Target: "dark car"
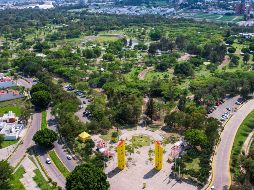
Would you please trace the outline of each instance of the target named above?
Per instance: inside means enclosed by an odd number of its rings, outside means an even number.
[[[70,86],[66,89],[69,91],[73,91],[74,89],[74,88]]]

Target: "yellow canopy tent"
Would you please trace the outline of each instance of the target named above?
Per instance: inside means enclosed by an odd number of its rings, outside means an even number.
[[[91,136],[87,133],[85,131],[80,134],[79,133],[79,137],[78,135],[80,141],[85,142],[88,138],[89,140]]]

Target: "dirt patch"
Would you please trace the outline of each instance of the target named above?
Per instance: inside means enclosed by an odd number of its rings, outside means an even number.
[[[185,54],[181,56],[178,60],[179,61],[188,61],[190,58],[196,56],[194,55],[190,55],[192,54],[185,53]]]
[[[227,65],[228,65],[230,61],[230,58],[227,54],[224,58],[223,62],[221,62],[223,63],[219,65],[220,70],[221,69]]]
[[[145,69],[138,75],[139,80],[144,80],[145,77],[148,72],[154,69],[153,67],[149,67]]]

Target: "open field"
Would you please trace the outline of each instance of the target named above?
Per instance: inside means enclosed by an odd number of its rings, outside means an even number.
[[[198,20],[204,20],[216,22],[230,22],[235,23],[239,21],[243,20],[243,18],[242,16],[238,16],[232,15],[232,16],[217,14],[201,13],[182,13],[184,14],[180,15],[181,17],[197,19]]]

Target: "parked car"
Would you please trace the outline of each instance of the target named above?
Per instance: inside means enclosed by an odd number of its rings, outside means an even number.
[[[86,101],[84,99],[83,104],[86,104]]]
[[[68,88],[67,86],[67,91],[73,91],[75,89],[73,87],[69,86]]]
[[[72,159],[71,155],[67,155],[67,159],[70,160]]]
[[[236,105],[240,105],[242,104],[238,101],[236,101],[235,103]]]
[[[231,111],[231,108],[227,107],[226,109],[229,111]]]
[[[46,158],[46,162],[47,164],[51,164],[51,162],[50,158]]]

